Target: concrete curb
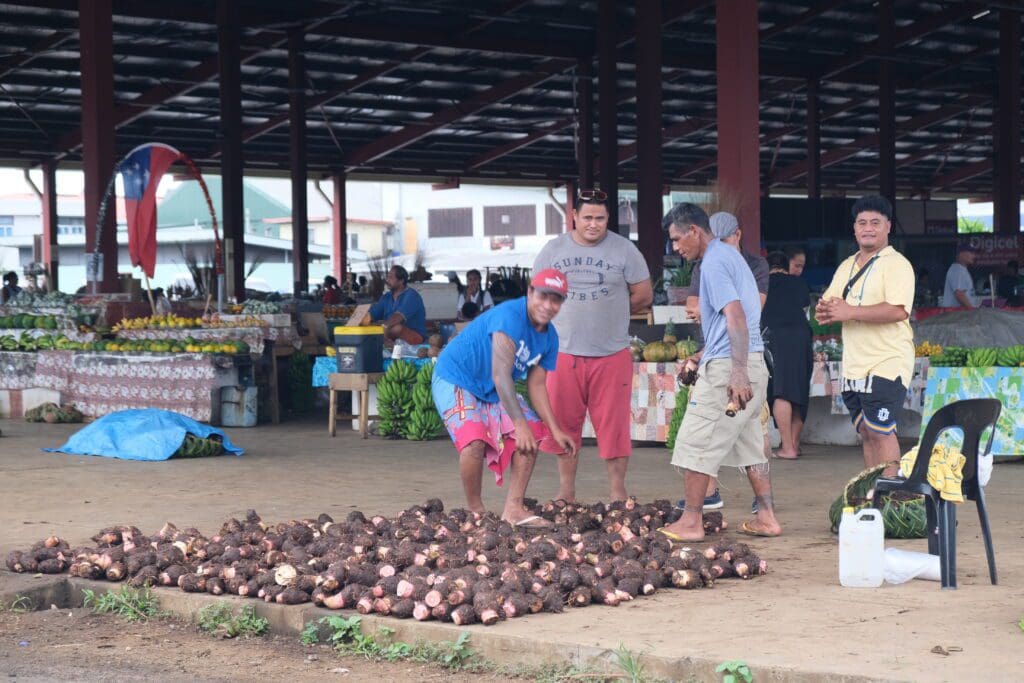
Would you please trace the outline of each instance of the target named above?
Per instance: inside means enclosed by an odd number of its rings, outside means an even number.
[[[373,633],[382,625],[394,630],[393,639],[409,643],[424,642],[435,643],[454,642],[464,630],[471,633],[470,646],[474,653],[497,665],[535,667],[571,665],[581,669],[615,673],[616,652],[610,649],[569,642],[554,642],[508,635],[481,626],[463,627],[434,621],[424,622],[367,615],[361,617],[364,632]],[[328,616],[354,616],[354,610],[329,610],[311,605],[286,606],[228,595],[218,596],[159,588],[155,591],[162,608],[179,618],[194,623],[199,609],[216,602],[229,600],[240,605],[253,605],[256,614],[268,620],[270,634],[294,638],[297,643],[307,623]],[[121,584],[86,580],[65,576],[36,576],[12,574],[4,572],[0,604],[7,606],[20,597],[27,597],[32,603],[31,610],[82,607],[82,589],[88,589],[98,593],[119,589]],[[720,662],[694,655],[685,655],[675,658],[640,653],[640,660],[648,677],[678,681],[721,681],[721,674],[714,672]],[[874,683],[890,679],[767,666],[747,662],[756,681],[795,683]],[[321,626],[321,636],[326,635],[326,628]]]

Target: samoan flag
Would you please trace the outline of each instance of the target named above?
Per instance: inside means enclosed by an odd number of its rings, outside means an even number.
[[[157,248],[156,235],[156,190],[162,176],[173,162],[181,158],[181,153],[172,147],[157,142],[137,147],[122,162],[119,168],[123,181],[130,258],[133,266],[140,266],[148,277],[153,277],[155,268]]]

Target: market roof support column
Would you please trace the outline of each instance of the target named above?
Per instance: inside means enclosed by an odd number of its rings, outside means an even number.
[[[217,9],[218,31],[218,58],[220,93],[220,120],[222,195],[222,212],[220,218],[223,231],[226,289],[226,296],[240,302],[245,300],[245,255],[243,178],[244,168],[241,133],[242,129],[240,56],[239,4],[233,0],[219,0]]]
[[[806,99],[807,153],[808,161],[807,188],[808,198],[812,200],[820,200],[821,196],[820,138],[820,107],[818,93],[818,80],[810,79],[807,84]]]
[[[85,248],[87,257],[91,256],[98,241],[102,263],[97,278],[99,292],[115,292],[119,291],[115,199],[112,195],[102,225],[97,224],[106,186],[115,170],[115,139],[114,116],[112,0],[79,0],[81,95],[82,167],[84,178],[85,229]]]
[[[608,204],[611,208],[608,228],[614,232],[618,232],[618,169],[617,165],[618,149],[617,112],[618,108],[617,95],[617,49],[615,37],[617,33],[615,5],[615,0],[599,0],[597,45],[598,51],[599,153],[601,161],[599,172],[600,176],[600,187],[608,196]]]
[[[292,222],[294,295],[308,291],[308,226],[307,203],[307,170],[305,84],[306,80],[303,50],[304,36],[300,30],[294,29],[289,32],[288,41],[289,87],[290,166],[292,195]]]
[[[576,184],[571,181],[566,183],[565,221],[565,232],[572,232],[574,229],[574,216],[573,214],[577,190]]]
[[[580,59],[576,74],[576,108],[577,112],[576,129],[576,153],[578,169],[578,178],[579,188],[594,188],[593,126],[593,71],[591,57]]]
[[[348,242],[347,227],[347,213],[346,192],[347,174],[342,171],[335,174],[332,179],[333,185],[332,219],[333,233],[332,264],[334,277],[338,279],[339,285],[344,285],[347,275],[347,246]]]
[[[653,281],[661,273],[664,263],[664,241],[661,226],[663,212],[662,141],[662,14],[660,2],[638,2],[636,6],[636,73],[637,95],[636,109],[637,137],[637,152],[638,246],[646,261]]]
[[[1015,10],[1001,11],[1000,21],[997,98],[995,114],[993,181],[994,191],[994,229],[997,234],[1018,235],[1020,230],[1021,150],[1020,144],[1021,130],[1021,16]]]
[[[896,198],[896,135],[894,65],[892,61],[895,27],[894,0],[880,0],[878,7],[879,33],[879,45],[882,52],[882,57],[879,62],[879,83],[878,87],[879,109],[879,194],[894,202]]]
[[[758,53],[759,41],[757,3],[746,0],[717,0],[716,13],[718,181],[719,191],[723,198],[735,198],[739,203],[738,218],[742,231],[742,247],[748,251],[760,254],[759,101],[759,70]]]
[[[42,226],[43,230],[42,251],[42,259],[47,269],[50,291],[57,291],[59,287],[59,250],[57,232],[58,217],[56,179],[56,162],[49,161],[42,164]]]

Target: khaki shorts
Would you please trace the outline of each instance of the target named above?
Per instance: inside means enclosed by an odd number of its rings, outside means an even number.
[[[721,466],[745,467],[765,463],[762,415],[766,400],[768,373],[761,352],[749,355],[748,372],[753,391],[753,397],[744,410],[738,411],[735,417],[729,417],[724,413],[728,402],[727,386],[731,372],[731,359],[717,359],[709,361],[704,365],[699,378],[691,391],[687,408],[673,452],[672,465],[716,477]]]

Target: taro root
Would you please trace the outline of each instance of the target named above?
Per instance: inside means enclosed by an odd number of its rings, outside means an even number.
[[[178,581],[178,587],[187,592],[205,592],[207,579],[200,575],[188,573],[181,576]]]
[[[582,607],[590,604],[592,600],[592,595],[591,590],[588,586],[580,585],[573,589],[568,595],[567,604],[573,607]]]
[[[213,595],[222,595],[227,591],[223,580],[215,576],[206,579],[206,592],[207,592]]]
[[[38,571],[44,574],[55,574],[62,573],[66,567],[65,563],[61,559],[51,558],[38,563]]]
[[[452,612],[457,608],[446,602],[443,602],[431,609],[431,617],[440,621],[446,622],[452,620]]]
[[[310,594],[306,592],[293,587],[286,587],[283,591],[276,595],[275,601],[279,604],[285,604],[289,605],[300,604],[311,601]]]
[[[485,625],[491,625],[495,623],[504,616],[499,602],[498,595],[493,592],[478,593],[474,597],[473,604],[473,608],[479,621]]]
[[[460,626],[472,624],[476,621],[476,614],[472,606],[466,604],[462,604],[452,610],[450,614],[450,618],[455,624]]]
[[[134,573],[129,581],[130,585],[135,588],[154,586],[158,583],[159,571],[156,565],[149,565],[140,568],[138,572]]]
[[[413,617],[417,605],[415,601],[409,598],[403,598],[392,604],[390,612],[391,615],[403,619]],[[426,609],[424,604],[424,609]]]
[[[6,561],[6,566],[10,571],[19,572],[19,573],[34,570],[26,567],[26,562],[23,552],[15,550],[7,554]]]
[[[733,566],[736,574],[746,580],[752,576],[767,574],[767,563],[755,555],[749,554],[735,560]]]
[[[126,563],[119,561],[110,564],[108,568],[106,569],[105,574],[106,579],[110,581],[119,581],[125,578],[127,572]]]

